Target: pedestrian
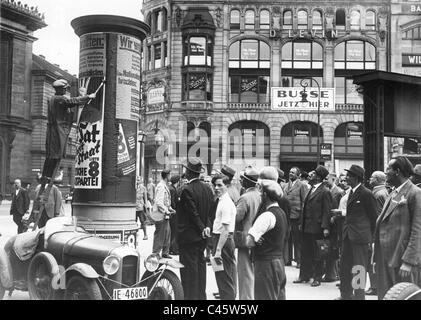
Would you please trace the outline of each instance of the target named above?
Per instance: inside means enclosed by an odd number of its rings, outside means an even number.
[[[201,160],[192,156],[187,163],[185,175],[189,182],[182,189],[179,203],[177,207],[177,224],[180,261],[184,266],[180,271],[181,280],[184,292],[184,296],[186,300],[206,300],[206,263],[204,253],[206,246],[206,239],[210,237],[210,232],[212,224],[211,218],[214,205],[214,201],[212,193],[207,185],[199,180],[199,175],[204,172]]]
[[[254,268],[250,251],[246,244],[246,238],[255,218],[261,202],[261,196],[259,191],[257,190],[256,185],[259,177],[259,173],[256,169],[248,168],[241,176],[241,183],[245,191],[241,196],[236,207],[237,212],[236,217],[235,234],[234,239],[235,245],[238,250],[237,255],[238,259],[237,268],[238,280],[239,300],[254,300]]]
[[[233,181],[236,171],[230,167],[226,165],[224,165],[221,170],[221,174],[222,174],[228,177],[228,193],[235,205],[237,204],[240,197],[240,193],[238,189],[233,183]]]
[[[288,200],[291,208],[289,220],[291,231],[289,239],[289,252],[293,252],[293,259],[297,264],[297,268],[300,268],[301,249],[302,241],[302,234],[299,229],[300,222],[302,217],[302,212],[305,200],[308,190],[304,183],[299,179],[300,171],[299,167],[292,167],[289,172],[289,182],[285,185],[284,192],[285,196]]]
[[[171,215],[175,212],[171,206],[171,195],[169,189],[167,185],[171,177],[170,170],[165,169],[161,173],[161,180],[156,187],[155,193],[154,206],[159,213],[161,214],[163,219],[155,222],[155,231],[154,235],[153,248],[152,252],[155,254],[161,254],[161,257],[166,258],[171,258],[169,254],[171,237],[171,233],[169,221]]]
[[[139,219],[140,227],[143,231],[143,240],[148,240],[147,229],[147,223],[146,225],[147,219],[147,213],[150,209],[148,205],[148,200],[147,191],[143,183],[143,181],[142,177],[138,176],[137,178],[136,195],[136,220]]]
[[[149,201],[152,207],[153,203],[154,205],[155,193],[156,192],[155,189],[156,187],[154,183],[152,178],[149,178],[148,181],[148,183],[146,187],[147,191],[147,196]]]
[[[421,188],[421,164],[416,164],[414,168],[414,173],[411,177],[411,182],[412,180],[413,184],[420,188]]]
[[[12,193],[12,199],[11,204],[10,213],[13,217],[13,220],[18,227],[17,232],[19,234],[24,232],[24,225],[22,219],[24,215],[29,215],[29,211],[30,201],[28,193],[26,189],[22,188],[20,179],[16,179],[14,182],[14,186],[15,190]]]
[[[236,294],[236,286],[237,278],[235,252],[235,246],[233,238],[233,234],[235,230],[236,207],[229,194],[228,193],[228,188],[230,184],[230,179],[224,175],[217,175],[211,180],[215,187],[215,193],[218,198],[218,202],[215,214],[215,219],[213,225],[213,254],[215,261],[222,261],[223,267],[222,271],[215,272],[215,276],[221,300],[235,300]]]
[[[300,283],[307,282],[313,277],[312,287],[319,287],[323,274],[323,260],[317,253],[317,241],[328,238],[330,225],[330,217],[332,206],[332,198],[330,192],[326,187],[323,182],[329,173],[325,166],[319,165],[316,169],[309,174],[309,181],[311,188],[307,195],[306,199],[304,203],[302,219],[300,226],[303,238],[301,254],[301,265],[299,278],[292,283]]]
[[[300,180],[308,189],[309,191],[311,187],[311,185],[309,183],[309,176],[308,172],[305,171],[301,171],[300,176]]]
[[[421,287],[421,190],[412,183],[409,178],[413,173],[413,167],[410,161],[406,157],[400,156],[391,160],[388,165],[386,173],[387,182],[396,188],[390,195],[386,202],[380,215],[377,220],[374,241],[374,251],[372,260],[375,264],[375,269],[378,281],[378,299],[382,300],[389,288],[401,281],[412,282]]]
[[[376,203],[372,192],[362,185],[364,178],[364,169],[357,165],[352,165],[347,171],[346,179],[351,189],[348,197],[346,213],[345,219],[343,224],[342,245],[342,253],[340,263],[340,295],[339,300],[351,300],[349,299],[361,300],[365,300],[365,294],[366,274],[368,270],[368,261],[369,246],[371,246],[377,213]],[[353,279],[357,271],[355,270],[360,270],[359,276],[362,277],[358,283]]]
[[[64,209],[62,201],[62,194],[58,187],[54,184],[53,184],[50,191],[47,199],[43,206],[40,216],[36,218],[35,223],[39,228],[43,228],[46,224],[49,219],[56,217],[63,216],[64,214]],[[41,186],[40,183],[36,188],[35,195],[36,199],[38,197]]]
[[[173,175],[175,176],[171,176],[170,182],[168,187],[170,191],[171,199],[171,206],[176,212],[179,199],[178,189],[180,181],[180,176],[178,175]],[[177,239],[177,215],[173,214],[170,218],[171,239],[170,242],[170,254],[173,255],[178,255],[179,253]]]
[[[285,212],[280,207],[276,200],[282,196],[282,188],[274,181],[262,179],[260,184],[262,203],[265,208],[262,212],[258,214],[252,226],[249,231],[247,239],[247,245],[253,248],[255,264],[255,277],[254,296],[256,300],[286,300],[286,295],[285,291],[286,279],[285,268],[283,256],[283,251],[286,245],[288,225]]]

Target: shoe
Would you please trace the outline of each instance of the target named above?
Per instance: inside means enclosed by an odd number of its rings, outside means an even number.
[[[307,283],[310,281],[308,280],[296,279],[298,280],[294,280],[293,283],[296,284],[303,283]]]
[[[297,264],[296,267],[296,269],[300,269],[300,264]]]
[[[377,289],[373,288],[369,288],[365,293],[366,295],[375,296],[377,295]]]
[[[144,236],[143,239],[144,240],[148,240],[148,236]]]
[[[292,264],[292,262],[290,261],[286,263],[285,266],[291,266]]]
[[[316,287],[321,285],[321,284],[318,280],[315,280],[311,283],[311,287]]]
[[[215,292],[217,293],[213,293],[213,294],[215,298],[216,299],[220,299],[220,295],[219,292]]]
[[[171,259],[172,257],[168,254],[162,254],[163,255],[160,257],[165,258]]]
[[[321,282],[325,282],[328,283],[338,281],[336,279],[328,278],[322,278]]]
[[[340,283],[338,283],[337,282],[336,287],[340,287]]]

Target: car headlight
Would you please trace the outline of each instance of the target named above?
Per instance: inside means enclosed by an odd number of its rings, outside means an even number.
[[[111,275],[113,275],[119,270],[120,266],[120,260],[118,257],[114,256],[109,256],[103,260],[103,268],[106,274]]]
[[[145,259],[144,263],[146,270],[148,270],[150,272],[154,272],[158,269],[159,265],[159,255],[155,254],[151,254]]]

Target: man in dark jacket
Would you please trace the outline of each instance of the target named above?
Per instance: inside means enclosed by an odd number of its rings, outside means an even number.
[[[293,282],[296,283],[308,282],[312,278],[314,279],[311,286],[315,287],[320,285],[323,273],[323,261],[317,255],[317,240],[329,237],[330,219],[330,214],[332,207],[332,197],[329,190],[326,187],[323,182],[329,173],[327,169],[323,166],[319,165],[316,169],[309,174],[309,182],[312,186],[308,194],[304,203],[303,213],[301,223],[301,230],[303,233],[303,241],[301,255],[301,266],[299,279]]]
[[[18,227],[17,233],[19,234],[24,231],[24,225],[22,221],[22,217],[29,212],[30,201],[29,196],[27,190],[21,187],[21,180],[17,178],[14,182],[15,189],[12,193],[12,199],[10,211],[10,215],[13,215],[13,220]]]
[[[204,253],[206,245],[206,240],[210,235],[212,211],[215,208],[213,195],[209,187],[203,182],[199,181],[199,175],[205,171],[199,158],[190,158],[186,168],[186,175],[188,182],[183,188],[180,196],[180,200],[177,207],[177,224],[180,261],[184,266],[180,271],[181,279],[184,291],[184,296],[186,300],[206,300],[206,263]]]
[[[365,300],[365,292],[366,276],[368,269],[368,261],[369,247],[372,242],[377,216],[376,203],[372,192],[362,185],[364,178],[364,169],[357,165],[352,165],[347,172],[346,180],[351,189],[347,203],[346,217],[343,225],[342,242],[342,253],[340,261],[340,289],[341,295],[339,299],[344,300],[354,299],[361,300]],[[352,281],[355,276],[362,278],[361,281]]]

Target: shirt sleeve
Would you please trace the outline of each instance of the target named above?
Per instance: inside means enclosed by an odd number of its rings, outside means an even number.
[[[255,242],[256,242],[266,233],[275,227],[276,221],[276,219],[273,213],[269,211],[266,211],[257,218],[253,225],[250,229],[248,233],[254,238]]]
[[[221,209],[222,213],[221,218],[221,223],[224,224],[229,225],[233,222],[232,220],[234,217],[234,221],[235,223],[236,208],[234,204],[235,203],[229,203],[229,201],[224,201],[220,204],[222,205],[220,209]]]

